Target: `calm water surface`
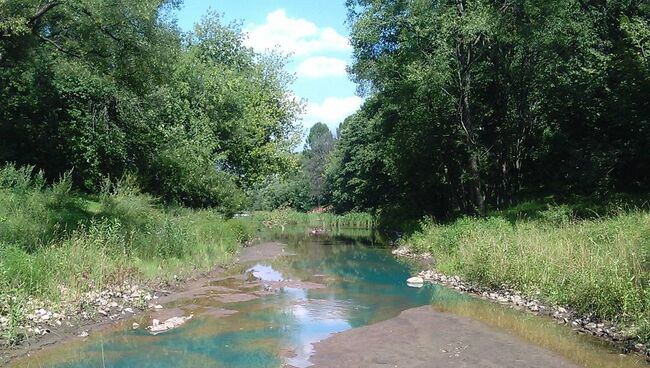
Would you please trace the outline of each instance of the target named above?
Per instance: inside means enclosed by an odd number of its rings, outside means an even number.
[[[407,287],[404,280],[413,273],[408,265],[397,261],[391,256],[382,239],[367,231],[356,230],[334,232],[324,236],[310,236],[306,230],[264,235],[269,238],[287,243],[286,251],[295,255],[250,264],[231,272],[233,277],[208,282],[217,289],[165,305],[165,310],[176,310],[185,315],[193,314],[194,318],[180,328],[154,336],[142,329],[131,330],[132,319],[114,328],[95,334],[83,341],[79,339],[18,362],[19,367],[225,367],[231,368],[280,367],[285,363],[295,367],[308,367],[314,343],[338,332],[391,318],[408,308],[431,304],[438,310],[463,315],[509,331],[534,344],[543,346],[564,356],[585,367],[631,367],[644,365],[640,359],[620,356],[595,339],[579,336],[551,321],[477,300],[440,287],[429,285],[419,289]],[[235,295],[252,300],[233,302],[222,295]],[[137,319],[143,326],[149,324],[152,317],[144,315]]]

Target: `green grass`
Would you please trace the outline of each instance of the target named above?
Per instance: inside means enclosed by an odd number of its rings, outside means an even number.
[[[102,194],[94,197],[82,195],[71,191],[70,180],[66,177],[51,185],[45,185],[41,173],[35,173],[32,168],[17,168],[10,164],[0,169],[0,316],[10,316],[10,322],[21,318],[20,306],[30,297],[55,303],[72,302],[88,291],[126,282],[159,282],[201,270],[206,270],[227,261],[252,234],[250,221],[228,220],[215,211],[163,207],[152,197],[142,193],[127,179],[106,187]]]
[[[628,327],[630,333],[635,334],[644,341],[650,340],[650,212],[639,209],[611,211],[606,215],[587,218],[576,217],[571,206],[552,206],[536,212],[534,216],[512,216],[514,210],[496,213],[486,219],[462,218],[453,223],[444,225],[428,222],[421,224],[421,229],[404,240],[405,244],[422,251],[429,251],[434,255],[437,269],[444,273],[460,275],[471,281],[488,286],[509,286],[551,303],[570,306],[581,313],[590,313]]]
[[[253,213],[253,218],[270,226],[303,225],[307,226],[328,228],[337,227],[364,228],[373,228],[376,223],[376,219],[371,214],[354,212],[341,215],[326,213],[306,213],[289,210],[276,210],[271,212],[261,211]]]

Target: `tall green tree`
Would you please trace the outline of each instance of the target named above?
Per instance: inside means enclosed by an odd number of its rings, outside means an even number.
[[[325,173],[331,151],[334,147],[334,137],[331,131],[325,124],[318,122],[310,128],[306,141],[303,153],[303,163],[306,174],[309,181],[310,193],[319,208],[324,201],[326,192],[326,186]]]
[[[194,206],[241,207],[243,190],[269,175],[287,172],[298,164],[292,153],[298,133],[296,118],[303,107],[288,94],[292,77],[284,71],[285,57],[275,54],[259,54],[244,45],[244,35],[237,24],[224,24],[217,14],[207,14],[191,33],[179,31],[171,14],[181,3],[176,0],[115,1],[111,0],[40,1],[30,0],[5,0],[0,7],[0,138],[0,161],[36,165],[54,178],[71,169],[77,187],[91,192],[99,190],[105,178],[119,178],[126,172],[136,172],[144,188],[168,201]]]
[[[487,207],[502,207],[529,195],[605,194],[614,191],[640,191],[649,186],[647,148],[650,141],[648,84],[650,80],[645,53],[645,26],[650,14],[647,3],[635,1],[586,2],[553,0],[544,2],[526,1],[450,0],[443,1],[417,0],[348,0],[354,60],[350,72],[368,101],[354,118],[356,129],[343,129],[335,157],[342,162],[352,163],[353,152],[365,152],[372,157],[378,155],[382,173],[369,176],[362,165],[340,165],[329,174],[335,184],[333,198],[348,207],[364,207],[370,202],[363,196],[345,196],[336,188],[353,187],[360,183],[370,183],[381,192],[373,194],[374,209],[399,208],[412,210],[414,216],[432,214],[443,218],[459,213],[484,213]],[[349,149],[345,141],[357,141],[363,148]],[[373,149],[375,139],[381,142],[381,149]],[[366,139],[349,136],[365,133]]]

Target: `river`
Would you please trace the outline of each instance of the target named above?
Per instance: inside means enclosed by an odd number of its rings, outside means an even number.
[[[622,367],[645,366],[639,358],[619,355],[606,344],[588,336],[580,336],[550,320],[489,303],[436,285],[426,285],[421,288],[409,288],[404,282],[414,271],[411,265],[393,258],[383,238],[368,230],[334,230],[324,235],[311,235],[306,228],[263,233],[262,241],[276,241],[285,244],[283,256],[236,266],[223,275],[207,281],[195,292],[187,293],[165,304],[163,310],[140,316],[95,333],[85,339],[77,338],[15,362],[18,367],[202,367],[254,368],[290,366],[305,367],[312,365],[310,358],[314,353],[314,344],[337,333],[391,319],[410,308],[432,304],[432,313],[444,312],[478,321],[494,329],[505,331],[525,343],[542,347],[576,365],[586,367]],[[144,329],[156,317],[163,319],[172,315],[193,315],[192,319],[180,327],[154,336]],[[144,327],[133,329],[133,321]]]

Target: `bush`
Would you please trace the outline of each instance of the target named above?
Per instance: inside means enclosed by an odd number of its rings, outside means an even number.
[[[225,261],[237,250],[241,243],[252,238],[252,225],[241,220],[226,220],[223,215],[211,209],[195,210],[186,208],[164,206],[152,196],[140,192],[134,176],[126,176],[114,182],[104,181],[101,194],[96,197],[83,196],[70,190],[70,180],[67,176],[49,186],[40,183],[39,174],[33,174],[33,168],[21,169],[8,166],[0,170],[0,251],[0,295],[33,296],[54,300],[77,297],[82,292],[127,280],[152,279],[160,280],[200,269],[205,270]]]
[[[267,179],[267,181],[252,189],[249,194],[252,199],[252,209],[266,211],[289,208],[298,211],[307,211],[313,208],[315,204],[310,195],[310,188],[309,183],[303,172],[297,174],[285,179],[275,177]]]
[[[370,229],[374,227],[376,223],[376,219],[372,215],[365,213],[355,212],[339,215],[328,213],[305,213],[288,210],[278,210],[270,212],[262,211],[255,212],[254,217],[258,220],[270,226],[299,225],[305,225],[319,227],[342,227],[363,228]]]
[[[216,208],[229,217],[242,209],[246,203],[246,197],[243,191],[239,188],[233,175],[217,169],[211,153],[204,148],[199,146],[200,142],[190,146],[186,145],[163,150],[158,158],[155,170],[155,177],[150,185],[166,202],[197,208]]]

